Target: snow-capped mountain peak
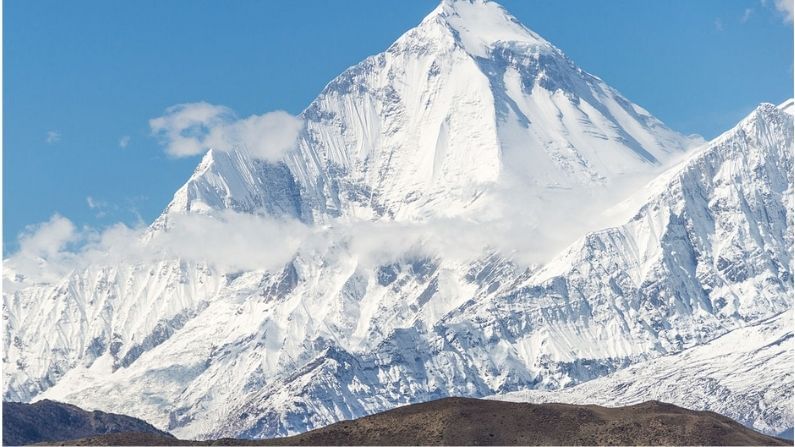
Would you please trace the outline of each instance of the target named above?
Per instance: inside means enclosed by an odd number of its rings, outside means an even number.
[[[432,23],[447,26],[454,34],[456,38],[469,54],[478,57],[488,57],[490,50],[498,43],[512,43],[524,46],[525,49],[534,49],[542,51],[549,51],[555,49],[552,45],[541,37],[521,24],[516,18],[511,15],[498,3],[488,0],[443,0],[437,8],[423,20],[420,26],[426,26]]]
[[[184,211],[217,207],[268,213],[286,213],[314,223],[341,216],[370,219],[423,220],[433,216],[458,216],[480,210],[494,189],[519,189],[519,195],[540,196],[550,190],[571,192],[572,198],[581,194],[607,194],[626,177],[648,179],[694,141],[675,132],[597,78],[579,68],[559,50],[520,23],[495,2],[478,0],[444,1],[416,27],[406,32],[384,52],[366,59],[334,78],[301,115],[306,124],[294,149],[281,165],[245,160],[246,155],[230,155],[232,171],[205,170],[192,178],[188,190],[203,194],[181,195],[169,209]],[[278,170],[281,181],[266,191],[254,181],[249,181],[250,171]],[[266,207],[262,198],[291,206]],[[200,198],[211,198],[195,206],[187,204]]]

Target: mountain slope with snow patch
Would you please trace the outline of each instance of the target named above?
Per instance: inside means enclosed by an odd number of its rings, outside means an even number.
[[[679,353],[634,365],[607,376],[557,391],[526,390],[494,396],[495,399],[525,402],[556,402],[618,406],[639,403],[651,399],[663,401],[696,410],[708,410],[722,414],[765,433],[778,434],[792,428],[793,424],[793,323],[791,310],[778,316],[738,329],[707,343]]]

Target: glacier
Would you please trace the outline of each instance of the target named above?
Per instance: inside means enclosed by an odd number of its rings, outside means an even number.
[[[234,213],[296,223],[314,232],[278,267],[228,268],[199,260],[167,257],[80,267],[55,280],[33,281],[17,273],[12,259],[4,262],[4,399],[26,401],[50,398],[92,409],[134,415],[183,438],[258,437],[290,434],[408,403],[455,395],[537,400],[588,400],[612,405],[655,397],[690,407],[717,410],[769,434],[791,429],[792,397],[792,334],[790,319],[793,289],[793,107],[762,104],[735,127],[710,142],[676,133],[595,76],[580,69],[556,47],[528,29],[493,1],[446,0],[384,52],[366,59],[334,78],[300,116],[306,122],[294,149],[278,162],[259,160],[242,151],[209,151],[186,183],[142,237],[143,246],[180,230],[180,218],[197,215],[213,220]],[[721,351],[747,368],[738,374],[714,354]],[[369,248],[389,244],[389,255],[371,256]],[[765,380],[755,380],[759,368],[777,371]],[[747,350],[737,350],[733,340],[749,340]],[[537,239],[557,238],[555,245],[540,244]],[[668,371],[685,371],[671,381]],[[504,232],[504,222],[520,222]]]

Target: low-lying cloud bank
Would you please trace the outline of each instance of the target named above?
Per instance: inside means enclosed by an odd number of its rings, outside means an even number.
[[[294,257],[332,259],[336,256],[353,256],[362,268],[372,268],[406,258],[431,257],[467,262],[494,251],[522,266],[543,265],[587,232],[621,224],[629,216],[605,212],[638,190],[663,170],[662,166],[657,169],[613,179],[609,184],[540,189],[520,172],[507,171],[503,183],[486,188],[474,208],[454,217],[429,217],[420,222],[359,220],[347,218],[312,227],[296,220],[224,210],[205,214],[170,214],[167,228],[132,227],[119,223],[101,230],[77,226],[64,216],[54,215],[49,221],[29,227],[19,238],[19,250],[5,260],[4,285],[11,291],[33,284],[56,282],[73,271],[95,266],[148,263],[177,259],[208,265],[222,273],[280,269]],[[165,140],[169,152],[177,156],[198,154],[210,147],[231,151],[244,145],[271,162],[293,146],[302,125],[299,120],[279,111],[240,120],[227,108],[204,103],[195,103],[170,107],[165,115],[151,121],[152,129]],[[627,207],[633,212],[641,203]]]
[[[793,17],[795,14],[795,2],[792,0],[774,0],[775,7],[782,15],[783,19],[785,23],[793,23]],[[763,3],[767,3],[764,0]]]
[[[84,269],[90,266],[110,266],[122,264],[136,264],[175,259],[207,264],[222,271],[273,269],[282,266],[292,258],[310,233],[309,228],[299,222],[224,211],[213,217],[202,215],[178,215],[172,217],[173,226],[167,231],[151,230],[147,227],[132,228],[120,223],[100,231],[92,228],[79,228],[64,216],[54,215],[49,221],[29,227],[19,238],[19,250],[5,260],[6,272],[3,278],[11,289],[30,284],[55,282],[72,271]],[[7,280],[18,283],[16,287]]]
[[[441,220],[419,223],[356,221],[336,222],[330,225],[310,227],[298,221],[227,211],[212,215],[192,214],[170,216],[168,229],[130,228],[123,224],[116,224],[102,231],[89,228],[80,228],[63,216],[55,215],[48,221],[31,227],[19,237],[19,250],[6,259],[6,279],[17,284],[6,283],[8,290],[38,283],[56,282],[72,271],[98,266],[145,263],[173,259],[206,264],[222,272],[280,269],[298,254],[309,258],[327,255],[333,251],[342,256],[355,256],[361,267],[370,268],[405,257],[426,256],[443,256],[448,258],[467,259],[481,254],[490,243],[484,235],[491,234],[478,224],[457,219]]]
[[[154,229],[143,225],[130,227],[120,223],[101,230],[88,227],[79,228],[66,217],[54,215],[49,221],[29,227],[19,238],[19,250],[5,260],[4,284],[9,292],[31,284],[56,282],[72,271],[98,266],[146,263],[177,259],[209,265],[221,272],[232,272],[279,269],[296,256],[326,259],[331,250],[342,256],[353,256],[362,268],[370,268],[411,257],[433,257],[467,262],[494,251],[522,266],[543,265],[587,232],[621,224],[626,216],[616,215],[609,217],[605,210],[620,202],[666,168],[662,165],[633,175],[625,174],[604,184],[572,185],[556,188],[538,188],[537,181],[508,164],[502,182],[478,191],[479,199],[476,208],[455,217],[430,217],[421,222],[352,220],[337,220],[321,226],[308,226],[296,220],[223,211],[206,214],[170,214],[168,229]],[[151,130],[164,146],[167,153],[175,157],[199,155],[210,149],[225,151],[243,151],[255,158],[271,163],[279,162],[295,145],[304,125],[301,119],[280,111],[240,118],[229,108],[204,102],[170,106],[162,116],[150,120]],[[89,207],[100,205],[89,197]]]
[[[4,281],[9,292],[35,283],[51,283],[59,280],[72,271],[94,266],[112,266],[122,264],[137,264],[176,259],[209,265],[221,273],[260,270],[277,271],[296,256],[312,259],[335,259],[334,256],[353,256],[362,268],[368,269],[407,258],[434,257],[457,261],[471,261],[490,252],[496,252],[524,266],[540,265],[548,261],[585,233],[619,223],[610,221],[601,213],[607,200],[615,204],[615,197],[608,198],[605,193],[587,201],[579,192],[566,191],[541,198],[495,191],[487,211],[466,217],[430,218],[422,222],[338,220],[325,225],[309,226],[296,220],[244,213],[227,210],[210,214],[171,214],[167,229],[143,226],[132,228],[120,223],[102,230],[85,227],[80,228],[63,216],[55,215],[48,221],[28,228],[19,238],[19,250],[5,260],[6,270]]]

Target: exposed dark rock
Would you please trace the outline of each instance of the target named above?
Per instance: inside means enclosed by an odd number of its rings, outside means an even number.
[[[694,411],[655,401],[625,407],[609,408],[591,405],[541,404],[516,403],[464,398],[447,398],[424,403],[410,405],[350,421],[345,421],[295,436],[262,440],[247,440],[225,439],[205,441],[187,441],[144,433],[112,434],[62,443],[67,445],[793,445],[787,441],[758,433],[728,418],[712,412]]]
[[[155,435],[165,440],[175,439],[172,436],[139,419],[123,415],[92,411],[85,411],[75,406],[48,400],[44,400],[31,404],[4,401],[2,410],[3,416],[3,445],[25,445],[47,441],[63,441],[111,433],[132,432],[141,432]]]

